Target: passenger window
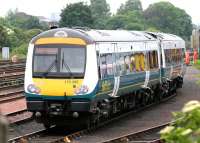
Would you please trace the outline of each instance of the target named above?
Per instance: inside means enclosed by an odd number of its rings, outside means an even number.
[[[137,54],[135,54],[135,60],[136,70],[137,72],[140,71],[140,56],[137,52]]]
[[[107,74],[109,75],[113,75],[113,59],[112,54],[107,54],[106,56],[106,60]]]
[[[125,60],[124,62],[125,59],[123,53],[120,53],[119,61],[119,65],[120,75],[122,75],[126,74],[125,65]]]
[[[129,55],[126,55],[125,58],[125,67],[126,73],[130,73],[131,71],[131,60]]]
[[[153,69],[157,69],[158,67],[158,56],[157,51],[149,51],[147,54],[148,70],[149,68],[150,70]]]
[[[135,55],[133,53],[130,57],[130,72],[135,72],[136,70],[136,64]]]
[[[109,53],[107,54],[101,54],[100,57],[100,68],[101,78],[105,78],[109,76],[112,76],[113,74],[113,55]]]
[[[145,57],[143,53],[140,53],[140,67],[141,71],[144,71],[145,69]]]

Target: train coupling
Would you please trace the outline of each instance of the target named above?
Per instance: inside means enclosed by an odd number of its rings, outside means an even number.
[[[52,115],[62,115],[63,113],[63,108],[62,104],[61,104],[53,103],[55,104],[50,104],[49,110],[49,114]]]

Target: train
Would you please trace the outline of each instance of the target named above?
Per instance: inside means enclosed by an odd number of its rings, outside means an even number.
[[[52,125],[63,126],[71,126],[79,124],[81,125],[86,124],[88,127],[96,125],[103,120],[106,120],[123,112],[148,105],[159,101],[176,93],[176,89],[182,87],[183,83],[183,78],[186,71],[186,67],[184,61],[185,45],[185,41],[176,35],[159,32],[131,31],[123,30],[102,30],[79,28],[56,28],[41,33],[32,39],[29,44],[26,64],[24,88],[27,106],[28,110],[34,113],[34,116],[37,122],[43,123],[47,129]]]

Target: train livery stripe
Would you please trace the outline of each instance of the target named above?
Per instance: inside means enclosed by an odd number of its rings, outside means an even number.
[[[42,38],[38,39],[35,43],[36,45],[49,44],[69,44],[82,45],[86,45],[86,42],[83,40],[79,38],[63,38],[51,37],[49,38]]]
[[[127,90],[125,89],[130,88],[133,90],[135,89],[132,89],[132,88],[137,86],[141,86],[145,83],[143,82],[139,82],[137,83],[133,83],[133,84],[121,87],[119,87],[119,90]],[[112,91],[113,90],[108,90],[110,91],[102,92],[99,93],[95,96],[98,96],[111,93]],[[149,82],[159,81],[161,79],[157,78],[155,79],[149,80]]]

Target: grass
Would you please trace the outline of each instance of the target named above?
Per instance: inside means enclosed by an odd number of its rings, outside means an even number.
[[[196,64],[193,64],[193,66],[199,70],[200,70],[200,59],[199,61],[198,59]]]

